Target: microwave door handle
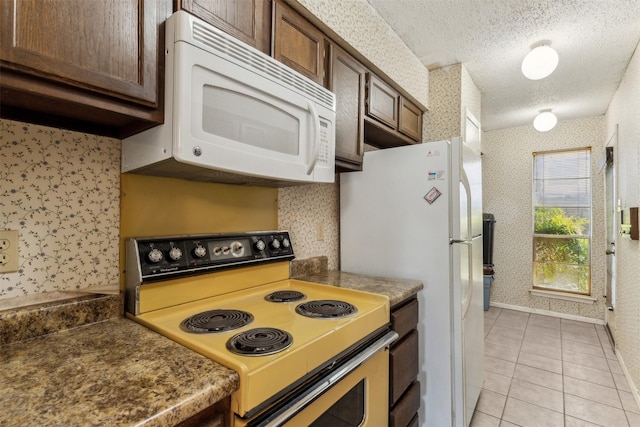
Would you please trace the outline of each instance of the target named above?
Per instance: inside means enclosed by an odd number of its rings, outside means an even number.
[[[320,121],[319,116],[313,104],[314,103],[309,102],[308,107],[309,111],[313,117],[314,129],[314,143],[313,156],[309,165],[307,169],[307,175],[310,175],[313,171],[317,162],[319,156],[320,146]]]

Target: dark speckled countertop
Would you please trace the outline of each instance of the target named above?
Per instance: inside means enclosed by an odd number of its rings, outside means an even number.
[[[423,287],[423,283],[417,280],[390,278],[357,274],[347,272],[327,270],[327,257],[322,256],[301,260],[294,260],[291,264],[291,276],[297,279],[312,282],[380,294],[388,296],[392,307],[405,300],[417,294]]]
[[[42,426],[173,426],[224,399],[237,389],[239,378],[234,371],[208,359],[124,317],[122,295],[106,295],[76,292],[70,293],[61,292],[37,296],[29,301],[26,307],[14,306],[11,301],[0,301],[0,427],[33,425]],[[327,271],[327,257],[318,257],[291,263],[291,276],[302,280],[387,295],[392,307],[415,294],[424,287],[420,281],[366,276],[337,271]]]
[[[122,316],[122,297],[118,295],[84,295],[0,311],[0,376],[0,426],[173,426],[230,395],[238,386],[238,376],[235,372],[192,351]],[[72,322],[82,326],[68,329]]]
[[[369,292],[388,296],[391,307],[411,297],[423,288],[422,282],[414,280],[402,279],[395,279],[363,275],[337,271],[326,271],[328,272],[318,274],[296,277],[297,279],[312,282]]]

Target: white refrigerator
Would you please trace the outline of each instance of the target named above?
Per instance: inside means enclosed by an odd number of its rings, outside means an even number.
[[[457,138],[450,140],[365,152],[363,172],[347,173],[340,175],[340,224],[341,270],[354,273],[421,280],[425,288],[418,293],[420,315],[418,328],[420,347],[420,365],[419,378],[421,390],[420,427],[468,427],[482,386],[484,354],[482,207],[482,179],[480,153]]]

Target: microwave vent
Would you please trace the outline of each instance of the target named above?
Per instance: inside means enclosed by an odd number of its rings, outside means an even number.
[[[284,65],[245,44],[218,30],[194,20],[192,28],[192,36],[194,40],[204,45],[213,53],[231,60],[235,63],[260,74],[317,100],[331,110],[335,110],[335,97],[332,93]]]

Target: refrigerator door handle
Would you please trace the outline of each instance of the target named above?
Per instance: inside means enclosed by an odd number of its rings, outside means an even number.
[[[462,240],[450,238],[449,240],[449,244],[463,244],[470,245],[472,244],[472,240],[466,240],[464,239]]]

